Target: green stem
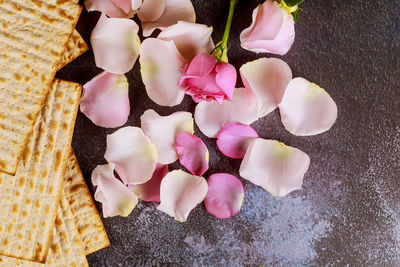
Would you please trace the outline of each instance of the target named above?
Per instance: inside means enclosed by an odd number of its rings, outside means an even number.
[[[229,37],[230,32],[233,19],[234,11],[237,1],[238,0],[230,0],[230,7],[229,14],[225,29],[223,37],[221,44],[221,48],[224,49],[226,48]]]

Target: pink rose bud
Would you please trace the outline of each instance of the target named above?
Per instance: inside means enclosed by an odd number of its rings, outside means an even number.
[[[292,14],[286,9],[278,3],[270,0],[267,0],[266,2],[258,6],[253,12],[253,21],[250,27],[242,31],[240,38],[242,47],[247,50],[259,53],[263,52],[283,55],[287,53],[293,44],[295,36],[294,21]]]
[[[178,85],[185,89],[186,94],[191,96],[195,102],[210,101],[214,100],[221,104],[224,99],[232,100],[232,97],[236,83],[237,75],[235,68],[231,64],[223,62],[219,62],[212,56],[205,53],[201,53],[194,57],[191,62],[187,64],[182,72],[182,75]]]

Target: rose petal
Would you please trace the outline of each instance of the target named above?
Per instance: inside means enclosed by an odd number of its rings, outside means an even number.
[[[195,122],[202,132],[202,133],[211,138],[214,138],[223,126],[227,124],[236,122],[246,124],[250,124],[258,119],[257,114],[258,110],[256,98],[254,94],[251,90],[244,88],[239,88],[235,90],[231,101],[224,101],[220,104],[213,102],[202,102],[197,105],[195,111]]]
[[[205,53],[209,53],[214,49],[214,44],[211,36],[213,29],[212,27],[207,27],[206,25],[188,22],[180,21],[178,23],[168,27],[163,30],[158,36],[158,38],[163,40],[168,41],[172,40],[181,54],[188,62],[192,60],[197,54]]]
[[[237,80],[237,75],[236,70],[231,64],[223,62],[221,62],[217,64],[216,69],[216,83],[218,87],[222,89],[225,94],[227,99],[231,101]]]
[[[133,17],[136,11],[137,10],[132,10],[131,1],[131,0],[85,0],[84,3],[85,6],[88,11],[99,11],[106,14],[108,16],[114,18],[129,18]]]
[[[163,164],[168,164],[172,163],[178,159],[178,156],[175,150],[175,141],[176,137],[180,132],[185,131],[193,133],[193,120],[191,112],[177,112],[167,116],[161,116],[153,110],[146,110],[141,117],[141,127],[146,135],[150,138],[151,142],[156,146],[158,153],[158,161]]]
[[[176,140],[176,151],[179,157],[179,160],[182,165],[194,175],[201,176],[208,170],[209,166],[208,164],[209,160],[209,153],[207,148],[203,141],[199,138],[190,133],[182,132],[177,135]]]
[[[243,48],[257,53],[262,52],[272,53],[282,55],[286,54],[293,44],[295,37],[295,33],[293,16],[276,2],[268,0],[263,4],[259,5],[253,12],[253,21],[251,26],[243,31],[240,35],[241,44]]]
[[[337,107],[334,101],[326,91],[317,85],[302,78],[295,78],[288,85],[282,100],[279,106],[282,122],[288,131],[295,135],[304,136],[320,134],[330,129],[337,119]]]
[[[148,96],[156,103],[163,106],[174,106],[180,104],[185,94],[184,89],[178,86],[182,71],[186,63],[185,61],[177,49],[173,41],[165,41],[153,38],[148,38],[143,43],[140,50],[140,60],[142,80],[145,85]]]
[[[195,22],[196,18],[194,8],[190,0],[165,0],[165,8],[163,14],[156,20],[152,22],[142,22],[143,36],[147,37],[151,35],[156,28],[163,30],[165,28],[175,24],[179,21]]]
[[[132,192],[121,182],[114,176],[114,164],[108,164],[106,165],[99,165],[93,170],[91,178],[93,185],[97,186],[94,198],[98,201],[102,203],[103,213],[104,217],[120,216],[127,217],[132,211],[136,207],[138,200],[137,196]]]
[[[168,173],[161,182],[160,197],[162,203],[156,208],[181,222],[185,222],[191,210],[195,208],[197,204],[201,203],[204,199],[207,193],[208,187],[206,180],[202,177],[195,176],[180,170],[176,170]]]
[[[104,158],[110,163],[114,163],[116,171],[124,183],[134,185],[144,183],[151,179],[157,164],[157,152],[156,147],[152,144],[150,140],[139,127],[124,127],[112,134],[107,136],[107,148]]]
[[[139,19],[143,22],[152,22],[160,18],[163,13],[164,13],[165,9],[165,0],[145,0],[138,13],[138,15]]]
[[[139,29],[138,25],[133,20],[118,18],[107,18],[103,13],[91,34],[91,42],[96,63],[96,66],[112,73],[119,74],[123,74],[131,70],[136,61],[139,54],[140,46],[140,40],[137,34]]]
[[[169,172],[168,165],[164,165],[158,163],[151,179],[145,183],[144,184],[136,185],[129,185],[129,187],[138,197],[140,199],[144,201],[155,202],[160,202],[160,188],[161,182],[165,175]]]
[[[232,175],[225,173],[219,173],[211,175],[207,180],[208,186],[208,191],[204,201],[205,206],[208,212],[213,215],[219,218],[224,219],[233,216],[239,212],[241,208],[243,202],[244,194],[244,189],[242,184],[239,179]]]
[[[84,92],[81,99],[80,108],[81,112],[85,114],[95,125],[103,127],[112,128],[119,127],[126,123],[130,112],[130,107],[128,91],[129,85],[125,75],[120,75],[104,72],[102,72],[83,86]]]
[[[142,6],[143,2],[143,0],[131,0],[131,5],[133,10],[136,11]]]
[[[292,72],[287,63],[279,59],[273,58],[262,58],[245,64],[240,69],[240,73],[245,87],[250,89],[256,94],[259,109],[258,116],[262,117],[275,110],[281,101],[288,83],[292,80]]]
[[[237,123],[231,123],[233,124],[228,124],[223,127],[219,132],[217,136],[217,145],[220,151],[226,156],[232,158],[239,159],[243,158],[246,152],[250,142],[255,138],[259,138],[257,132],[250,126],[245,124]]]
[[[290,147],[284,144],[274,140],[267,140],[258,138],[252,141],[240,166],[240,175],[244,178],[256,185],[260,186],[274,196],[284,196],[293,191],[301,188],[304,176],[308,169],[310,164],[310,159],[308,155],[296,148]]]

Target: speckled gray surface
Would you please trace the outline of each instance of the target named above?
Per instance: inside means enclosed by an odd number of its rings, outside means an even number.
[[[182,224],[155,209],[156,204],[140,203],[128,218],[110,218],[103,220],[113,246],[87,257],[91,266],[301,266],[307,265],[344,266],[400,266],[400,49],[400,0],[324,0],[316,1],[306,0],[303,6],[304,12],[296,26],[296,40],[290,52],[282,58],[290,65],[295,76],[302,76],[326,88],[338,105],[339,115],[337,122],[329,132],[313,137],[295,137],[285,131],[276,111],[253,125],[262,137],[276,139],[307,152],[312,160],[310,169],[306,175],[303,189],[283,198],[274,198],[261,189],[245,181],[245,198],[242,210],[237,216],[226,220],[220,220],[207,213],[201,204],[190,215],[188,222]],[[93,167],[104,162],[105,136],[113,131],[96,127],[80,113],[74,134],[73,145],[87,182]],[[194,110],[195,105],[187,96],[181,105],[175,108],[159,107],[147,98],[137,64],[129,74],[132,110],[128,125],[139,125],[139,117],[148,107],[167,115],[177,110]],[[252,11],[259,1],[239,0],[231,37],[232,45],[229,55],[231,63],[238,68],[245,62],[256,59],[259,55],[240,49],[239,32],[250,24]],[[220,39],[229,5],[227,0],[193,0],[199,22],[214,26],[214,40]],[[59,72],[58,77],[84,83],[101,71],[95,67],[92,53],[88,52]],[[238,176],[240,161],[228,159],[215,150],[215,141],[206,139],[197,129],[197,134],[204,139],[211,152],[211,169],[205,174],[228,171]],[[78,28],[87,41],[99,14],[83,12]],[[177,163],[171,168],[180,168]]]

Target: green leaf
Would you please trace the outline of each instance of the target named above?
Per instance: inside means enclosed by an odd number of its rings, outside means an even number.
[[[292,7],[300,4],[305,1],[303,0],[283,0],[286,4],[287,6]]]

